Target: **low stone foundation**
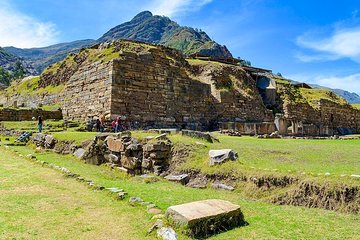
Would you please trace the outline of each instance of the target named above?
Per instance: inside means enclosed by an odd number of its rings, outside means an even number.
[[[272,122],[224,122],[220,123],[220,130],[223,131],[233,131],[234,133],[248,135],[249,135],[269,134],[277,130],[276,129],[275,124]]]

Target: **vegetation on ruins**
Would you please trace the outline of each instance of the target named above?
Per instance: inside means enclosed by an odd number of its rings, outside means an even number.
[[[300,88],[299,90],[302,96],[306,99],[309,104],[314,105],[316,104],[313,104],[321,99],[323,99],[331,101],[341,105],[345,105],[348,104],[346,100],[332,92],[328,90],[322,89],[312,89]]]

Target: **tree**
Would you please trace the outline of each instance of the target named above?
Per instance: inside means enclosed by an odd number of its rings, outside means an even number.
[[[26,72],[25,71],[24,67],[23,67],[21,62],[19,61],[17,61],[15,65],[15,67],[13,73],[13,78],[15,79],[19,79],[24,77]]]
[[[0,83],[2,83],[7,86],[11,84],[10,83],[12,79],[13,76],[12,76],[11,72],[8,71],[1,67],[0,68]]]

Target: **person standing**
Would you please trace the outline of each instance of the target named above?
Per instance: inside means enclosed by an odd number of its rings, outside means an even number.
[[[96,131],[99,132],[101,131],[101,122],[99,118],[96,120]]]
[[[112,132],[116,132],[116,120],[113,120],[111,124],[112,126]]]
[[[43,121],[41,116],[39,116],[38,119],[38,127],[39,133],[41,133],[43,129]]]

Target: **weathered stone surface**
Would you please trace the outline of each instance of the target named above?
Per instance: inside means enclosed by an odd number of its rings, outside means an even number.
[[[177,224],[187,227],[195,237],[205,237],[217,232],[226,229],[228,230],[234,227],[244,224],[244,218],[239,206],[227,201],[223,200],[212,199],[210,200],[206,200],[193,202],[169,207],[166,212],[166,216],[168,217]]]
[[[177,240],[178,238],[178,236],[175,231],[171,228],[164,228],[164,227],[157,230],[157,234],[158,238],[160,238],[164,240]]]
[[[112,137],[108,137],[107,140],[107,144],[108,148],[110,151],[120,153],[120,152],[125,150],[123,143],[121,139],[117,139]]]
[[[79,159],[82,159],[85,153],[85,149],[81,148],[79,148],[72,154]]]
[[[219,141],[208,132],[204,132],[188,130],[182,130],[181,133],[184,136],[188,136],[190,137],[203,139],[209,142],[213,143],[215,139],[217,141]]]
[[[193,179],[189,179],[191,180],[186,184],[187,187],[203,189],[207,187],[207,181],[206,177],[200,176],[201,177],[197,177]]]
[[[149,210],[148,208],[148,213],[155,215],[160,214],[161,214],[162,211],[160,209],[156,208],[150,208]]]
[[[211,186],[212,188],[217,189],[231,191],[233,191],[235,188],[231,186],[225,184],[219,183],[212,183]]]
[[[111,163],[117,164],[120,163],[120,157],[116,156],[118,155],[112,154],[105,154],[104,156],[107,161]]]
[[[187,183],[188,183],[189,179],[189,175],[187,174],[183,174],[179,175],[169,175],[164,178],[170,181],[178,182],[184,185]]]
[[[54,136],[50,135],[46,135],[45,140],[45,147],[48,148],[52,148],[56,142],[56,140]]]
[[[44,146],[45,139],[46,135],[41,133],[36,133],[34,134],[33,134],[31,138],[34,143],[38,146]]]
[[[210,160],[210,165],[212,165],[221,164],[229,160],[236,160],[237,158],[238,157],[236,152],[230,149],[223,149],[221,150],[210,150],[209,153]]]

